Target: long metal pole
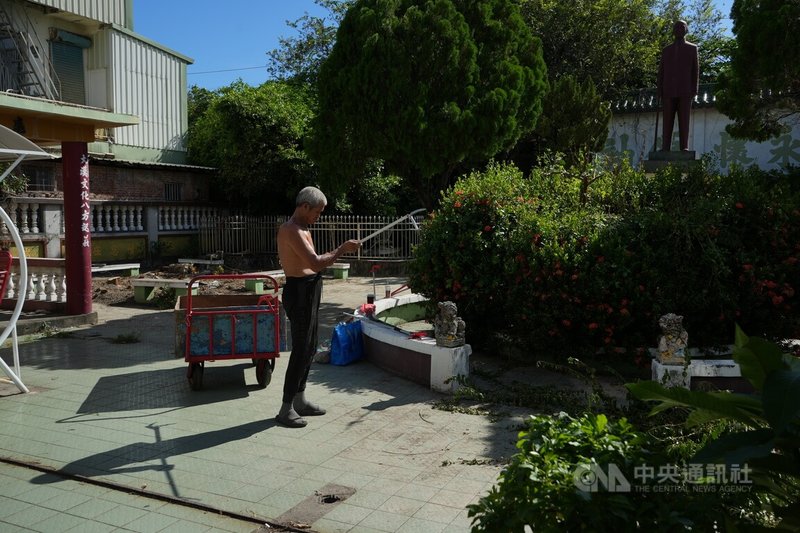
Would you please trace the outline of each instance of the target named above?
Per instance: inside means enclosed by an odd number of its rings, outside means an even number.
[[[426,209],[422,208],[411,212],[396,220],[388,224],[382,228],[372,233],[360,240],[362,244],[389,229],[394,226],[398,224],[407,218],[409,218],[414,226],[418,229],[416,222],[413,217],[417,214],[426,211]]]
[[[660,107],[660,100],[657,96],[656,105],[656,115],[655,124],[654,139],[653,152],[658,150],[657,146],[658,136],[659,121]]]

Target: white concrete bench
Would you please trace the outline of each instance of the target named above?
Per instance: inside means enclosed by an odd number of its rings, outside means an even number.
[[[224,265],[224,259],[199,259],[183,258],[179,258],[177,263],[188,264],[198,264],[212,266],[220,265]]]
[[[264,279],[245,279],[245,288],[258,294],[273,293],[273,288],[271,283],[267,283],[267,286],[265,287]],[[273,271],[251,272],[247,274],[265,275],[274,278],[280,287],[285,284],[285,274],[283,270],[271,270]]]
[[[326,269],[332,272],[334,279],[342,279],[347,280],[349,272],[350,264],[348,263],[335,263]]]
[[[91,273],[106,272],[127,271],[124,275],[131,276],[138,276],[140,273],[140,263],[125,263],[121,264],[105,264],[93,266],[91,268]]]
[[[131,280],[131,284],[134,288],[134,300],[138,303],[146,303],[153,298],[154,288],[170,288],[176,290],[176,296],[188,295],[188,285],[190,280],[186,279],[147,278],[146,278]],[[194,285],[192,288],[192,295],[197,295],[198,286]]]

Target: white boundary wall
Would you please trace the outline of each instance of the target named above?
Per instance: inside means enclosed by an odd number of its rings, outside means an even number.
[[[800,121],[795,121],[791,131],[776,138],[761,143],[733,139],[725,131],[725,126],[732,121],[713,107],[693,108],[690,124],[689,149],[697,152],[698,158],[705,154],[714,154],[718,160],[720,171],[727,172],[733,164],[745,167],[755,165],[764,170],[780,169],[790,165],[800,165]],[[656,114],[650,110],[637,113],[632,112],[615,114],[609,126],[609,136],[603,153],[627,156],[634,166],[647,159],[654,146],[654,138]],[[673,134],[673,148],[677,146],[678,127],[676,118]],[[661,145],[661,129],[663,117],[659,117],[659,130],[657,147]]]

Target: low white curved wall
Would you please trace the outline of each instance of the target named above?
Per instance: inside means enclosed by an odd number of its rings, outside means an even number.
[[[455,380],[446,382],[455,376],[469,377],[469,357],[471,353],[471,347],[468,343],[463,346],[451,348],[436,345],[435,339],[427,337],[419,339],[412,339],[407,332],[402,332],[387,324],[369,318],[356,309],[355,316],[361,320],[362,334],[378,342],[416,352],[430,355],[431,364],[430,373],[430,388],[440,392],[451,393],[460,387]],[[375,302],[376,314],[393,307],[401,305],[425,301],[425,297],[415,294],[411,294],[395,298],[384,298]]]

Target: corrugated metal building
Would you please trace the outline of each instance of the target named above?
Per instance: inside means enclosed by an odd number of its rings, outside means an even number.
[[[187,67],[193,60],[133,31],[133,0],[0,0],[0,123],[59,155],[64,142],[86,143],[92,171],[90,193],[93,232],[92,261],[135,259],[140,250],[167,249],[163,239],[170,238],[169,246],[174,252],[196,233],[197,218],[210,205],[208,183],[213,170],[187,165]],[[13,198],[19,227],[29,228],[24,237],[30,256],[59,257],[64,240],[62,200],[65,186],[60,161],[31,162],[23,167],[28,179],[28,192]],[[121,256],[119,250],[133,250]]]
[[[89,151],[108,158],[181,164],[186,162],[187,100],[186,66],[193,60],[132,31],[132,0],[0,0],[0,23],[6,23],[11,30],[0,32],[0,53],[4,67],[0,79],[0,89],[15,91],[22,95],[75,104],[140,118],[137,125],[98,129]],[[35,72],[19,76],[29,70]]]

